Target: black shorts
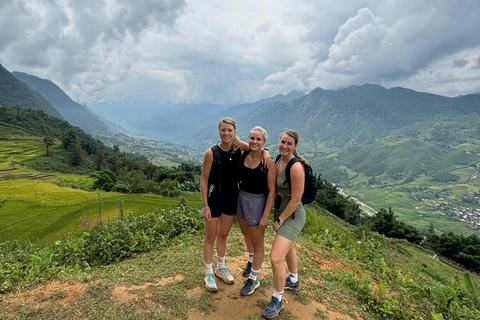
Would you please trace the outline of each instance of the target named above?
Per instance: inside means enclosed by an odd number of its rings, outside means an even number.
[[[237,210],[238,190],[231,190],[227,191],[223,191],[222,193],[214,192],[208,197],[208,205],[210,209],[212,218],[217,218],[223,213],[227,215],[235,215]]]

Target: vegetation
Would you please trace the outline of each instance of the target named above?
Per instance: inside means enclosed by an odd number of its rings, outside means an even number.
[[[58,118],[63,119],[59,112],[38,92],[32,89],[25,83],[19,80],[1,65],[0,66],[0,105],[19,105],[29,109],[41,110],[50,115]]]
[[[373,216],[365,217],[357,204],[349,197],[343,196],[339,191],[337,187],[318,176],[317,180],[318,184],[317,196],[315,203],[326,209],[340,218],[353,225],[360,224],[367,230],[377,232],[391,238],[404,239],[410,242],[424,247],[433,250],[442,256],[452,260],[470,270],[480,273],[480,237],[476,235],[472,235],[468,237],[451,233],[436,234],[432,225],[426,237],[420,233],[417,228],[401,221],[397,220],[392,209],[386,210],[382,208]]]
[[[121,152],[117,145],[109,148],[80,129],[70,125],[65,121],[51,117],[40,111],[25,109],[18,107],[0,107],[0,119],[4,119],[3,124],[23,131],[28,134],[44,137],[43,142],[49,147],[48,151],[49,155],[38,156],[23,164],[36,171],[87,174],[96,175],[96,171],[102,171],[97,178],[95,186],[107,191],[112,190],[117,183],[121,185],[115,189],[127,193],[155,193],[170,196],[176,196],[185,191],[199,191],[199,177],[201,170],[200,165],[182,164],[175,168],[160,167],[151,163],[144,157],[139,157],[129,153]],[[114,183],[104,183],[106,170],[110,170],[117,178]],[[53,145],[52,139],[60,141]]]
[[[27,284],[35,283],[39,279],[50,279],[62,272],[67,272],[83,266],[93,266],[111,263],[122,260],[140,252],[147,252],[160,245],[165,245],[166,242],[183,234],[192,234],[202,229],[203,225],[200,214],[198,209],[192,209],[186,200],[181,200],[177,209],[152,213],[136,217],[130,214],[124,218],[107,222],[98,221],[88,232],[84,232],[80,237],[56,241],[53,246],[39,247],[28,240],[24,245],[15,241],[0,243],[0,293]]]
[[[211,293],[189,294],[197,287],[203,287],[202,254],[198,247],[201,242],[203,223],[198,209],[193,209],[182,199],[177,209],[150,214],[140,217],[127,216],[122,219],[95,225],[79,238],[61,240],[50,246],[41,247],[29,242],[23,244],[8,242],[0,245],[0,282],[5,302],[9,301],[8,308],[0,308],[0,315],[6,319],[12,318],[12,310],[17,316],[28,315],[32,319],[39,319],[47,315],[72,319],[91,315],[136,318],[186,319],[196,317],[189,312],[199,309],[201,313],[213,313],[218,307],[218,302]],[[361,233],[359,227],[350,225],[322,209],[309,205],[307,209],[308,226],[299,238],[298,256],[302,267],[299,271],[303,290],[289,297],[289,307],[281,313],[279,319],[295,319],[289,309],[298,301],[303,305],[302,309],[325,317],[331,310],[367,319],[477,319],[480,315],[480,303],[474,290],[480,283],[477,274],[469,275],[469,282],[464,281],[464,272],[430,257],[433,253],[396,239],[390,239],[373,232]],[[73,305],[63,303],[48,305],[38,301],[36,307],[27,305],[19,307],[8,298],[7,292],[32,284],[39,284],[58,278],[72,281],[80,279],[86,288],[84,294],[77,296]],[[250,305],[248,319],[259,319],[257,315],[265,305],[273,283],[267,258],[261,287],[254,298],[257,302]],[[235,256],[244,255],[243,237],[238,226],[234,226],[228,241],[227,255],[233,260]],[[115,288],[126,284],[131,297],[138,295],[138,300],[118,303],[112,296]],[[70,294],[60,290],[42,298],[61,301]],[[271,243],[275,232],[268,228],[265,242]],[[178,281],[166,282],[166,277],[176,278],[180,271]],[[325,311],[318,310],[319,302],[326,307]],[[223,288],[216,295],[226,295]],[[242,303],[242,298],[233,303]]]

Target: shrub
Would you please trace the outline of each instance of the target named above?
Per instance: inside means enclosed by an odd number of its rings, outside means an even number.
[[[102,265],[125,259],[136,253],[147,252],[158,245],[163,245],[168,241],[183,235],[193,234],[204,229],[203,220],[199,210],[191,208],[186,200],[182,199],[176,209],[169,211],[161,211],[137,217],[130,215],[123,219],[109,221],[101,224],[97,224],[78,238],[59,240],[53,246],[41,247],[30,242],[23,244],[16,242],[8,242],[0,243],[0,293],[44,280],[52,279],[61,272],[66,272],[88,266]]]

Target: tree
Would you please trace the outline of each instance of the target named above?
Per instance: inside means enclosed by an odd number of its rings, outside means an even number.
[[[93,188],[98,189],[100,189],[106,191],[111,191],[118,181],[118,179],[115,173],[108,169],[106,169],[101,172],[98,177],[97,180],[95,180],[93,184]]]
[[[49,156],[51,155],[50,146],[53,146],[54,144],[54,140],[53,138],[49,136],[45,136],[43,140],[43,141],[46,146],[46,152],[47,156]]]

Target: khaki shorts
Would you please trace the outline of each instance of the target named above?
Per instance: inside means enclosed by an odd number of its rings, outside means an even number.
[[[302,230],[305,224],[306,218],[306,212],[304,208],[302,203],[300,202],[295,212],[295,217],[293,220],[293,215],[289,216],[284,222],[277,232],[277,234],[282,236],[294,242]],[[289,202],[291,198],[288,196],[284,196],[283,200],[279,210],[275,209],[274,212],[274,219],[276,220],[281,214],[285,209]]]

